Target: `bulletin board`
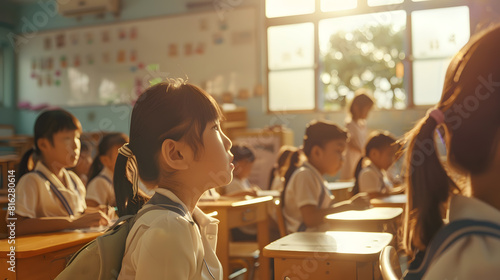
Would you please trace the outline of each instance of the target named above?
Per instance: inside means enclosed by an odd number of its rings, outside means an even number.
[[[250,183],[254,184],[265,190],[269,188],[269,180],[271,171],[277,159],[281,146],[286,145],[293,146],[293,131],[289,130],[273,131],[265,129],[255,129],[251,130],[244,130],[233,132],[233,139],[232,137],[233,144],[242,144],[247,145],[251,149],[255,156],[255,159],[249,178]]]
[[[133,21],[39,33],[21,46],[18,55],[18,76],[19,102],[18,107],[28,109],[39,109],[45,106],[82,106],[105,105],[119,103],[133,103],[144,89],[150,85],[167,78],[187,78],[189,82],[200,86],[217,98],[224,94],[252,93],[257,83],[257,69],[256,18],[254,8],[242,8],[228,11],[223,14],[211,12],[177,16],[162,17]]]

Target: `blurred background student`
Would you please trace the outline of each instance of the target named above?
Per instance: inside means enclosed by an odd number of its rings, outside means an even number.
[[[374,132],[367,142],[365,149],[365,155],[358,162],[355,173],[356,181],[352,193],[355,194],[362,192],[368,193],[372,197],[399,193],[403,190],[399,187],[395,187],[393,183],[387,175],[387,171],[393,164],[396,160],[396,154],[400,147],[395,138],[386,131]]]
[[[122,133],[111,133],[104,135],[98,145],[97,153],[90,168],[89,175],[89,181],[87,188],[86,202],[88,206],[97,206],[101,205],[108,206],[116,206],[115,194],[113,184],[113,177],[115,164],[118,154],[118,149],[123,145],[128,142],[128,136]]]
[[[368,93],[366,89],[361,88],[355,92],[355,96],[349,108],[349,115],[346,120],[346,126],[349,136],[345,153],[345,158],[340,173],[340,180],[350,180],[354,179],[354,176],[356,165],[363,155],[363,151],[367,139],[368,131],[366,124],[366,120],[371,109],[373,108],[374,102]]]
[[[25,174],[20,174],[21,178],[16,186],[16,203],[15,218],[17,218],[16,231],[17,235],[57,231],[65,229],[75,229],[103,225],[107,225],[109,221],[107,215],[95,208],[87,208],[85,201],[86,189],[78,176],[74,173],[65,169],[75,166],[79,158],[80,150],[80,137],[82,129],[79,120],[67,111],[61,110],[49,110],[40,114],[36,120],[34,128],[34,147],[23,156],[23,160],[20,164],[22,170],[27,170],[27,164],[31,154],[35,154],[37,159],[34,170]]]

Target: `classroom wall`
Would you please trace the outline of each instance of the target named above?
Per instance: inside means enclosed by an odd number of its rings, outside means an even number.
[[[72,18],[65,18],[58,15],[50,18],[46,25],[39,27],[39,30],[48,30],[123,21],[163,15],[178,14],[189,12],[185,7],[186,0],[172,0],[168,1],[158,0],[123,0],[123,9],[119,18],[114,18],[111,14],[99,20],[91,15],[80,20]],[[305,125],[311,120],[322,118],[343,124],[345,116],[344,112],[321,113],[281,114],[267,114],[265,97],[253,97],[246,100],[235,100],[236,104],[248,108],[249,128],[259,128],[279,124],[285,125],[294,131],[295,144],[300,146],[305,129]],[[124,105],[114,106],[100,106],[69,108],[67,109],[77,116],[81,121],[85,131],[110,130],[116,130],[128,133],[131,106]],[[371,112],[368,122],[368,127],[388,130],[399,136],[407,132],[418,119],[425,115],[427,108],[415,108],[402,111],[394,110],[378,110]],[[483,0],[477,1],[471,0],[472,27],[476,25],[480,19],[489,18],[498,18],[496,11],[500,11],[500,4],[493,0]],[[31,134],[34,121],[37,116],[36,112],[21,110],[17,112],[18,118],[16,125],[18,133]],[[26,19],[31,19],[35,13],[39,12],[42,8],[38,3],[21,6],[20,20],[15,30],[20,31]],[[242,0],[240,1],[231,1],[227,3],[237,3],[243,6],[256,6],[258,11],[262,11],[261,0]],[[261,55],[259,79],[265,80],[264,56]],[[194,11],[207,11],[215,8],[209,6]],[[257,32],[257,36],[263,36],[264,32],[263,28]],[[262,54],[265,48],[261,45],[258,53]],[[485,6],[489,6],[494,9],[487,10]],[[53,0],[47,2],[53,4]]]
[[[1,5],[0,14],[0,51],[2,51],[2,56],[4,60],[2,72],[3,74],[3,86],[0,90],[3,94],[3,104],[0,104],[0,124],[16,125],[16,120],[18,111],[15,107],[15,55],[14,50],[8,40],[8,34],[14,30],[19,14],[19,7],[16,5],[10,2],[3,1]]]

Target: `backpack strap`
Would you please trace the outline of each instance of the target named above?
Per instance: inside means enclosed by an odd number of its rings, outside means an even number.
[[[48,179],[44,173],[38,170],[36,170],[32,172],[34,172],[44,179],[50,183],[50,187],[51,189],[58,198],[70,216],[74,215],[74,214],[69,204],[66,199],[53,183]],[[80,195],[77,188],[76,183],[70,175],[71,179],[74,187],[78,194]]]
[[[468,219],[454,221],[442,227],[434,237],[425,252],[419,252],[414,262],[411,263],[403,278],[406,280],[421,279],[424,275],[429,267],[434,261],[438,257],[442,254],[457,241],[465,237],[472,235],[490,236],[500,239],[500,225],[485,221],[472,220]]]

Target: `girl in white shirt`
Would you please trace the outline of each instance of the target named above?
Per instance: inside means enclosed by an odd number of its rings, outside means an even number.
[[[500,93],[500,24],[477,34],[456,54],[449,64],[440,101],[414,128],[408,135],[407,170],[408,198],[405,226],[404,241],[409,259],[414,259],[403,279],[499,279],[500,271]],[[466,234],[454,232],[457,237],[453,243],[434,254],[433,258],[428,257],[424,252],[431,252],[435,245],[448,244],[437,238],[442,228],[453,229],[452,225],[456,225],[467,220],[473,230]],[[451,170],[469,178],[470,196],[460,195],[461,190],[449,175]],[[436,148],[435,139],[445,139],[447,151],[447,159],[444,166]],[[425,271],[420,261],[432,260]],[[479,226],[488,224],[489,231]],[[446,216],[446,210],[449,201],[449,210]],[[440,242],[433,242],[434,238]],[[446,220],[450,222],[445,226]]]
[[[103,225],[107,225],[108,221],[106,214],[94,208],[87,208],[85,201],[85,187],[76,174],[65,169],[76,166],[80,152],[80,144],[81,124],[72,114],[63,110],[50,110],[42,113],[37,117],[34,128],[34,148],[25,153],[20,164],[20,170],[28,171],[28,163],[33,156],[36,163],[34,170],[25,174],[20,174],[20,179],[16,187],[16,205],[15,212],[8,212],[8,218],[17,218],[16,225],[16,234],[38,233]]]
[[[363,149],[367,140],[368,130],[366,125],[366,121],[369,111],[373,108],[374,102],[368,93],[367,90],[362,88],[357,90],[350,106],[349,107],[349,116],[346,122],[346,127],[350,136],[347,143],[344,162],[340,171],[340,180],[350,180],[354,178],[355,169],[358,162],[363,155]]]
[[[148,211],[135,222],[128,235],[121,269],[118,279],[222,279],[222,268],[215,253],[217,234],[217,220],[205,215],[196,205],[202,194],[212,188],[226,185],[232,181],[233,157],[230,152],[231,142],[220,129],[220,121],[222,114],[215,100],[203,90],[180,79],[163,82],[146,89],[135,104],[132,112],[129,143],[120,148],[115,168],[114,184],[119,214],[135,214],[146,201],[138,189],[139,176],[148,188],[156,187],[154,197],[159,196],[174,202],[184,211],[184,215],[165,209]]]
[[[396,161],[396,154],[400,147],[395,138],[388,132],[375,132],[369,139],[365,148],[365,156],[360,159],[356,167],[355,176],[356,180],[352,193],[355,194],[362,192],[368,193],[371,197],[375,197],[383,195],[395,194],[401,192],[401,188],[397,187],[395,188],[393,183],[388,177],[386,173],[387,169]]]
[[[87,188],[86,203],[90,206],[98,206],[100,205],[116,207],[115,195],[113,185],[113,176],[116,159],[118,155],[118,150],[121,146],[129,141],[127,136],[122,133],[109,133],[104,135],[99,143],[96,155],[90,168],[89,175],[89,181]]]

